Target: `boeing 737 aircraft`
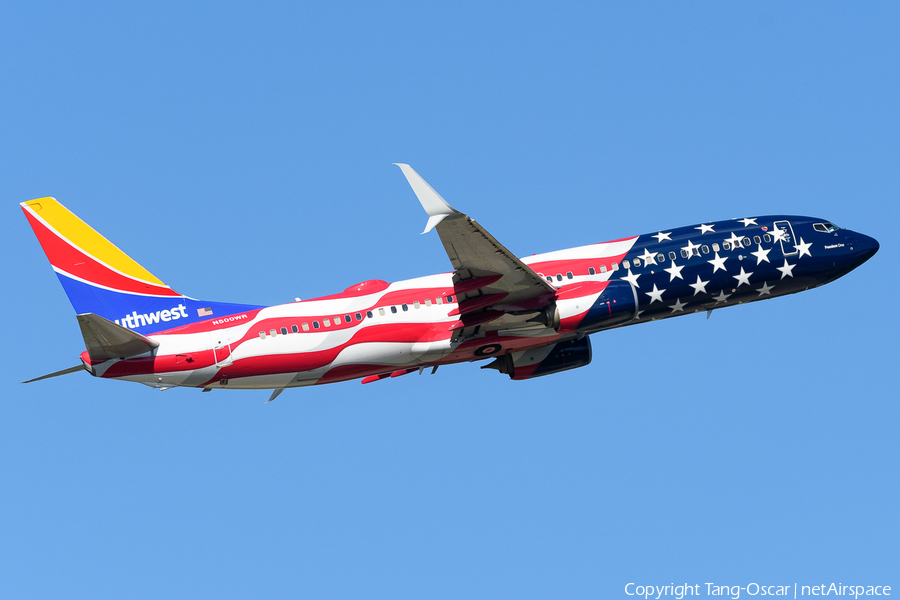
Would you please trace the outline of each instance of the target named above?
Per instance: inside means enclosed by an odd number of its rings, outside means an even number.
[[[20,204],[77,314],[86,347],[79,366],[29,381],[85,370],[96,377],[132,381],[163,389],[179,386],[211,389],[269,389],[273,400],[283,389],[361,379],[363,384],[454,363],[493,359],[485,366],[520,381],[584,366],[592,361],[589,333],[772,298],[818,287],[843,276],[873,256],[880,246],[875,239],[817,218],[797,216],[765,216],[704,223],[518,259],[471,218],[455,210],[406,163],[399,166],[429,217],[424,233],[436,229],[452,264],[453,271],[392,283],[370,279],[329,296],[270,307],[196,300],[172,290],[51,197]]]

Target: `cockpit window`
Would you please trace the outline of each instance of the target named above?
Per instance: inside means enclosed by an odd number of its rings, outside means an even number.
[[[815,230],[819,232],[827,233],[834,232],[840,228],[831,223],[815,223],[813,226]]]

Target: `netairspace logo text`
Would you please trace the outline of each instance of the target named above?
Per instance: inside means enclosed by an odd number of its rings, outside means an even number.
[[[731,586],[712,583],[696,584],[672,584],[664,586],[642,585],[631,582],[624,587],[626,595],[658,600],[664,597],[671,597],[676,600],[703,595],[717,597],[726,597],[736,600],[743,594],[747,596],[767,596],[795,598],[806,596],[841,596],[854,598],[891,595],[891,586],[844,585],[839,583],[812,585],[798,585],[797,583],[785,585],[769,585],[750,583],[745,586],[735,585]]]

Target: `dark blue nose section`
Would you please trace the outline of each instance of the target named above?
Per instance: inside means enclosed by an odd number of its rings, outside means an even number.
[[[873,256],[879,250],[880,246],[878,242],[874,238],[858,233],[854,233],[853,251],[857,258],[857,266],[865,262]]]
[[[825,259],[826,263],[831,262],[832,267],[827,269],[828,275],[821,282],[827,283],[840,278],[861,265],[872,257],[879,250],[879,243],[874,238],[849,230],[843,230],[843,236],[840,243],[831,246],[825,245],[824,250],[839,249],[839,253]]]

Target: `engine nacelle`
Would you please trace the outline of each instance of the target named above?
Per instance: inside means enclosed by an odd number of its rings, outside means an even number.
[[[542,347],[500,356],[492,363],[481,368],[495,369],[510,376],[512,380],[523,380],[553,374],[588,365],[592,357],[590,339],[585,335],[579,339],[562,342]]]
[[[620,280],[611,281],[602,292],[577,326],[576,330],[580,332],[592,332],[625,324],[637,318],[638,308],[638,301],[637,292],[629,282]]]

